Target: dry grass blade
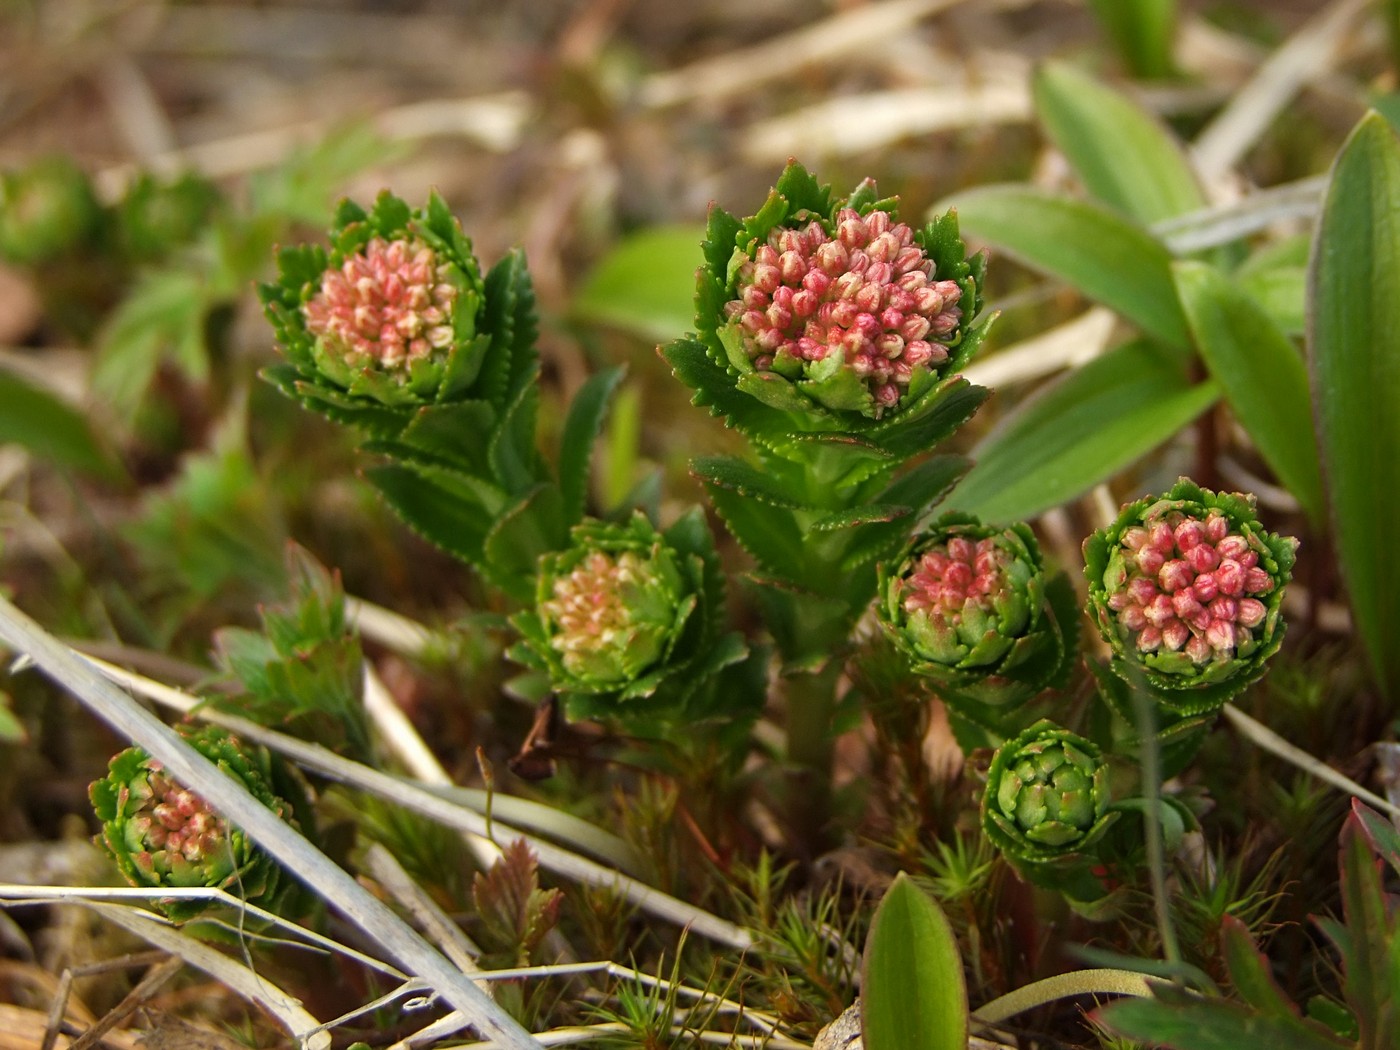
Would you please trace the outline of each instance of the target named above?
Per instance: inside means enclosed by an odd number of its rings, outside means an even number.
[[[430,983],[446,1000],[472,1017],[477,1027],[511,1050],[534,1050],[538,1045],[526,1031],[391,910],[256,799],[241,784],[228,777],[160,721],[10,603],[0,599],[0,636],[93,710],[100,717],[164,764],[173,779],[201,795],[211,807],[239,826],[264,849],[365,932],[404,967]]]

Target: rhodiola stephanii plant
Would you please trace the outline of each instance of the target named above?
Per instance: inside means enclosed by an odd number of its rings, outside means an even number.
[[[1210,492],[1184,479],[1167,492],[1132,503],[1084,545],[1090,615],[1110,649],[1109,674],[1073,677],[1081,656],[1073,587],[1024,523],[984,523],[969,514],[933,514],[968,462],[935,450],[987,397],[961,376],[990,324],[980,313],[986,259],[967,255],[951,212],[915,229],[867,181],[842,198],[793,163],[757,214],[741,220],[713,208],[697,287],[695,333],[661,350],[696,402],[749,439],[749,457],[697,457],[691,465],[721,521],[757,566],[747,579],[771,642],[729,628],[725,576],[707,520],[698,509],[658,523],[638,511],[609,520],[587,516],[589,454],[619,372],[600,372],[572,400],[554,457],[538,448],[539,370],[529,272],[517,253],[484,272],[446,203],[434,196],[420,212],[385,192],[370,210],[342,204],[329,244],[282,250],[279,279],[261,293],[286,361],[266,374],[288,396],[359,433],[378,463],[367,475],[411,528],[476,569],[509,615],[522,696],[556,695],[569,719],[593,721],[640,745],[657,767],[723,742],[731,769],[747,758],[746,729],[769,700],[773,666],[787,703],[788,756],[801,775],[787,798],[792,852],[813,853],[830,829],[829,765],[836,712],[851,707],[844,662],[864,644],[860,622],[870,608],[901,662],[898,673],[947,705],[964,746],[991,749],[981,807],[981,832],[1021,876],[1090,911],[1125,878],[1149,828],[1141,795],[1160,791],[1140,777],[1133,695],[1144,700],[1179,769],[1220,707],[1261,674],[1282,640],[1281,604],[1296,544],[1263,530],[1249,496]],[[271,647],[244,633],[224,636],[231,669],[297,668],[303,639],[282,636],[318,610],[338,608],[312,576],[308,604],[266,617]],[[312,633],[320,646],[341,632],[339,619]],[[1086,711],[1077,681],[1095,685]]]

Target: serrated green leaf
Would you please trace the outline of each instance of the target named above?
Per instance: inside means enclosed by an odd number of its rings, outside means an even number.
[[[678,338],[692,328],[696,272],[705,260],[701,245],[705,237],[705,228],[689,225],[651,228],[624,238],[595,266],[574,298],[573,313],[583,320],[615,326],[649,339],[664,341]]]
[[[934,901],[904,874],[898,874],[877,909],[865,947],[862,977],[862,1038],[866,1050],[967,1050],[969,1016],[961,957],[949,923]]]
[[[568,526],[574,524],[583,516],[586,506],[593,448],[601,429],[610,401],[625,372],[623,366],[615,366],[590,377],[573,397],[561,436],[558,467],[563,519]]]
[[[786,580],[810,584],[807,561],[803,554],[802,533],[791,510],[749,498],[737,492],[715,485],[706,486],[715,509],[739,544],[766,570]]]
[[[1170,275],[1171,256],[1165,246],[1147,231],[1102,206],[1012,184],[983,187],[966,192],[954,200],[963,232],[986,240],[1035,269],[1061,279],[1094,300],[1113,309],[1154,338],[1184,353],[1189,347],[1189,335]]]
[[[1400,696],[1400,559],[1394,556],[1394,523],[1400,520],[1400,486],[1387,482],[1400,458],[1400,208],[1400,145],[1383,117],[1373,112],[1359,123],[1335,161],[1309,269],[1312,307],[1309,336],[1315,415],[1339,563],[1350,597],[1356,628],[1368,650],[1382,688],[1391,698]]]
[[[867,503],[857,507],[835,511],[818,518],[809,525],[809,531],[819,533],[846,530],[868,525],[888,524],[909,519],[913,512],[912,507],[897,504]]]
[[[990,523],[1024,520],[1075,497],[1142,457],[1208,408],[1220,394],[1213,380],[1193,385],[1181,369],[1148,344],[1126,344],[1074,371],[1019,408],[973,450],[974,467],[947,499],[946,507],[973,514]]]
[[[1277,477],[1293,493],[1315,524],[1323,521],[1325,504],[1315,438],[1310,428],[1301,424],[1312,415],[1306,365],[1291,341],[1252,299],[1220,272],[1201,262],[1178,262],[1173,269],[1180,297],[1199,351],[1234,412]]]
[[[67,403],[7,370],[0,369],[0,442],[20,444],[34,455],[55,465],[110,479],[121,477],[122,470],[112,453],[99,443],[87,419]]]
[[[1066,63],[1050,62],[1038,69],[1033,81],[1035,107],[1042,125],[1093,196],[1141,223],[1149,224],[1203,207],[1206,202],[1178,142],[1160,121],[1133,101]]]
[[[92,391],[120,417],[128,419],[136,412],[162,358],[167,356],[179,362],[189,376],[200,381],[208,374],[204,336],[205,296],[203,280],[197,273],[174,270],[149,273],[111,315],[99,338],[98,352],[92,375]]]
[[[700,457],[690,461],[691,474],[708,485],[734,492],[745,498],[792,510],[818,508],[805,508],[801,502],[785,490],[776,477],[734,457]]]
[[[407,467],[390,465],[370,469],[364,474],[407,525],[430,542],[470,565],[479,565],[483,557],[482,549],[489,521],[485,518],[478,503],[467,500],[424,478],[421,473]]]
[[[1222,919],[1221,934],[1223,954],[1232,984],[1241,999],[1263,1013],[1284,1020],[1298,1020],[1298,1008],[1286,998],[1274,979],[1267,959],[1254,943],[1244,923],[1234,916],[1228,914]]]
[[[522,602],[533,598],[537,561],[542,554],[567,546],[568,530],[564,523],[560,492],[555,486],[542,485],[533,489],[499,516],[486,535],[483,547],[484,569],[493,581]]]

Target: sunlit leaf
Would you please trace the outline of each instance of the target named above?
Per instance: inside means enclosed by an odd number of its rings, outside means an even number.
[[[983,239],[1033,268],[1063,280],[1087,296],[1120,313],[1152,337],[1184,352],[1190,344],[1186,324],[1176,297],[1170,273],[1171,256],[1164,245],[1141,227],[1102,206],[1013,184],[975,188],[935,208],[955,205],[963,232],[971,237]]]
[[[1055,62],[1041,67],[1033,81],[1036,111],[1046,132],[1069,161],[1091,194],[1135,220],[1149,224],[1203,207],[1206,202],[1178,142],[1157,119],[1128,98],[1067,64]]]
[[[657,341],[668,341],[679,337],[693,328],[696,273],[703,261],[704,227],[669,226],[646,230],[627,237],[597,264],[574,300],[574,313],[585,320],[605,323]]]
[[[1289,489],[1316,523],[1324,517],[1324,500],[1315,437],[1306,423],[1310,418],[1311,406],[1306,366],[1299,352],[1264,310],[1223,275],[1206,264],[1181,261],[1175,268],[1178,290],[1199,350],[1238,418],[1275,474]]]
[[[864,1046],[869,1050],[965,1050],[968,1042],[968,1007],[960,952],[948,921],[933,900],[901,872],[888,889],[876,912],[865,948],[862,988],[862,1025]]]
[[[1400,144],[1384,119],[1374,112],[1359,123],[1335,162],[1314,249],[1310,275],[1312,306],[1309,340],[1318,437],[1341,573],[1349,591],[1355,625],[1369,652],[1384,691],[1400,697],[1400,564],[1395,555],[1394,528],[1400,517],[1400,489],[1393,481],[1396,462],[1400,462],[1400,205]]]
[[[976,465],[945,501],[946,507],[978,515],[982,520],[1007,522],[1025,519],[1074,498],[1117,473],[1175,434],[1215,401],[1220,390],[1213,381],[1193,384],[1179,367],[1150,346],[1135,342],[1114,350],[1064,377],[1011,415],[971,453]]]

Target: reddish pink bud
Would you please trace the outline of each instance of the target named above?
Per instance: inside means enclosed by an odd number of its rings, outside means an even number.
[[[1236,561],[1227,559],[1222,561],[1220,565],[1215,571],[1213,575],[1220,592],[1225,595],[1232,596],[1238,596],[1244,592],[1245,578],[1245,571]]]
[[[1194,575],[1190,566],[1186,561],[1179,559],[1174,559],[1164,562],[1158,574],[1158,581],[1163,590],[1169,592],[1174,592],[1190,587],[1194,579]]]
[[[1212,648],[1219,652],[1233,649],[1236,643],[1235,638],[1235,628],[1232,622],[1216,619],[1211,621],[1206,631],[1206,640]]]
[[[1154,545],[1146,545],[1138,550],[1136,558],[1137,569],[1146,576],[1153,577],[1158,575],[1167,561],[1167,555]]]
[[[1170,597],[1164,594],[1158,594],[1144,609],[1144,614],[1150,623],[1157,627],[1163,627],[1175,618],[1175,612]]]
[[[1138,634],[1137,641],[1137,648],[1144,652],[1155,651],[1160,648],[1162,641],[1162,632],[1158,627],[1149,625]]]
[[[1148,621],[1141,606],[1133,605],[1124,608],[1118,620],[1123,626],[1132,631],[1141,631],[1148,625]]]
[[[1203,635],[1193,635],[1186,644],[1184,652],[1190,657],[1194,664],[1200,665],[1209,661],[1213,654],[1212,647]]]
[[[1193,572],[1198,574],[1211,572],[1218,564],[1220,559],[1216,549],[1205,543],[1201,543],[1186,552],[1186,560]]]
[[[1261,568],[1254,566],[1245,570],[1244,593],[1253,594],[1267,593],[1273,589],[1273,581],[1268,572]]]
[[[1258,626],[1264,621],[1267,611],[1266,606],[1255,598],[1245,598],[1240,601],[1237,619],[1237,623],[1244,627],[1252,629]]]
[[[1162,628],[1162,634],[1163,642],[1170,651],[1180,651],[1191,636],[1191,632],[1186,625],[1179,620],[1173,620]]]

